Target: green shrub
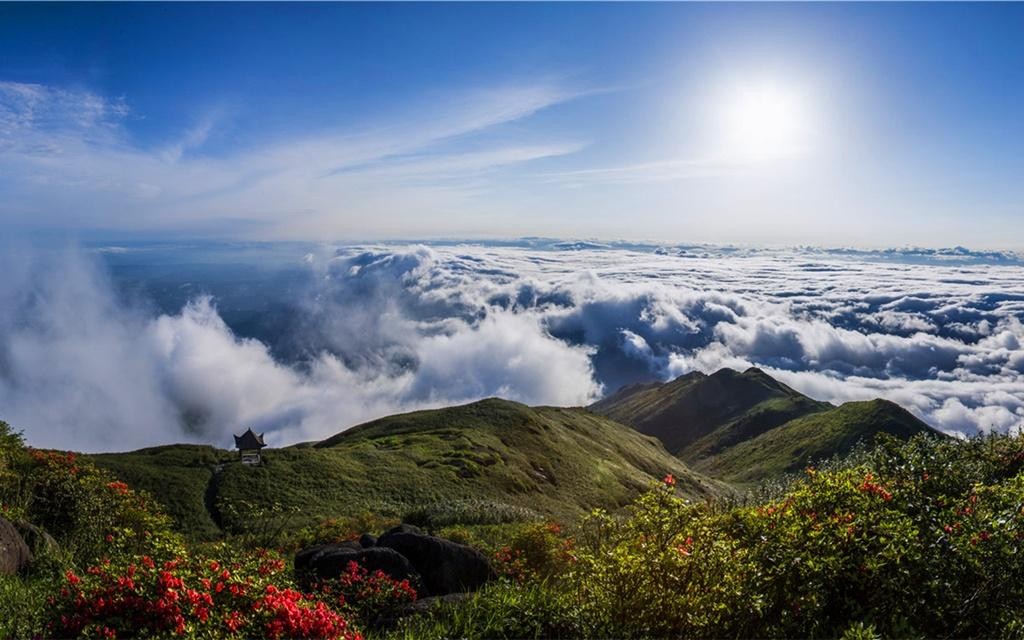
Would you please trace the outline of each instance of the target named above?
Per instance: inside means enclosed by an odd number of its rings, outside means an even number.
[[[566,575],[566,582],[586,623],[589,633],[600,636],[635,637],[700,637],[734,635],[758,605],[747,588],[754,571],[748,552],[734,537],[722,535],[720,519],[705,506],[692,504],[676,496],[669,485],[653,489],[636,500],[628,518],[616,518],[597,510],[583,523],[573,556],[575,561]]]
[[[522,585],[507,581],[500,581],[487,586],[460,602],[441,604],[426,614],[403,620],[397,629],[387,636],[394,639],[427,640],[454,638],[474,639],[522,639],[591,637],[582,626],[572,602],[564,592],[543,583]]]
[[[84,564],[119,553],[160,555],[177,553],[183,543],[180,536],[171,532],[170,521],[148,494],[137,492],[73,453],[67,453],[29,449],[28,455],[19,468],[28,497],[25,518],[54,536],[62,548],[68,551],[77,563]]]
[[[28,495],[21,472],[27,454],[21,434],[13,431],[7,423],[0,421],[0,516],[15,521],[23,518],[28,504]]]
[[[56,581],[42,576],[23,577],[0,575],[0,638],[27,638],[42,637],[45,630],[45,619],[47,608],[47,600],[56,590]]]
[[[564,535],[562,526],[556,523],[533,523],[520,528],[511,535],[507,544],[498,549],[494,555],[495,567],[498,573],[519,582],[545,580],[565,573],[576,559],[573,539]]]
[[[395,518],[388,518],[366,512],[356,516],[329,518],[322,520],[314,525],[308,525],[295,530],[283,532],[275,546],[280,549],[292,552],[317,544],[336,543],[356,539],[364,533],[378,534],[398,524],[399,520]]]
[[[989,637],[1022,635],[1024,593],[1024,436],[999,436],[963,442],[918,438],[904,444],[891,440],[844,461],[834,461],[789,482],[787,491],[758,506],[693,505],[674,497],[670,487],[658,487],[639,498],[625,517],[596,512],[582,525],[575,543],[575,563],[555,581],[559,588],[574,599],[589,634],[628,637],[662,636],[829,637],[848,635]]]

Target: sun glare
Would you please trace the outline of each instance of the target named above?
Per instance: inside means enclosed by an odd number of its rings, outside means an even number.
[[[778,160],[801,155],[808,150],[810,143],[810,116],[804,95],[796,89],[773,83],[763,83],[735,88],[724,97],[720,110],[723,145],[726,154],[733,159],[752,161]]]

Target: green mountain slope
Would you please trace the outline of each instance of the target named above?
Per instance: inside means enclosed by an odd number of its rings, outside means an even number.
[[[476,518],[501,518],[508,514],[531,514],[568,518],[595,507],[615,507],[626,503],[651,482],[671,473],[677,476],[679,491],[697,500],[727,493],[728,487],[691,471],[655,439],[583,409],[531,407],[508,401],[492,399],[461,406],[392,416],[361,425],[323,441],[264,451],[264,465],[252,468],[238,463],[233,452],[177,444],[129,453],[96,455],[94,459],[134,486],[149,490],[166,505],[180,526],[214,533],[218,527],[239,528],[237,506],[248,503],[265,507],[275,503],[297,511],[293,526],[315,522],[327,517],[352,516],[368,512],[397,517],[422,509],[457,509],[460,504],[472,506]]]
[[[799,470],[810,464],[832,456],[847,454],[860,440],[869,443],[881,432],[906,440],[919,433],[939,434],[900,406],[885,400],[877,399],[872,401],[850,402],[829,410],[810,414],[791,421],[708,457],[693,460],[693,468],[735,484],[745,484]]]
[[[709,376],[699,372],[690,373],[664,384],[651,384],[628,387],[589,407],[593,411],[660,439],[668,450],[687,460],[693,452],[709,455],[800,416],[830,408],[829,404],[812,400],[770,377],[758,369],[752,368],[742,373],[729,369],[722,369]]]
[[[180,444],[149,448],[127,453],[115,453],[95,454],[90,456],[97,465],[107,469],[134,488],[147,489],[160,501],[174,518],[178,528],[199,539],[210,538],[220,534],[219,523],[215,521],[216,509],[214,503],[215,472],[217,465],[235,461],[238,455],[209,446]]]
[[[693,468],[713,477],[737,484],[749,484],[801,468],[810,462],[848,452],[859,440],[870,441],[882,431],[905,439],[917,433],[939,434],[896,404],[885,401],[847,403],[839,407],[812,399],[775,380],[759,369],[751,368],[741,373],[730,369],[723,369],[709,376],[699,372],[691,373],[664,384],[648,384],[628,387],[591,406],[591,410],[634,427],[640,432],[658,437],[668,449]]]

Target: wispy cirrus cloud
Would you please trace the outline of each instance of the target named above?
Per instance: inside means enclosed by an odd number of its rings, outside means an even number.
[[[6,82],[0,83],[0,182],[7,196],[0,208],[11,226],[59,228],[70,223],[84,229],[212,231],[221,223],[235,235],[247,227],[276,238],[291,237],[297,229],[314,236],[366,233],[361,223],[368,215],[389,221],[374,230],[382,235],[434,210],[462,209],[486,188],[489,173],[546,158],[574,153],[585,146],[584,140],[543,137],[513,142],[492,134],[533,114],[587,94],[549,81],[444,94],[362,126],[266,140],[252,137],[230,152],[204,153],[204,145],[224,116],[203,118],[177,139],[153,149],[139,145],[130,133],[131,113],[124,99],[109,99],[88,91]]]

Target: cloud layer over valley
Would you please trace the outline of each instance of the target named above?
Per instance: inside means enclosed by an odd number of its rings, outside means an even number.
[[[0,261],[5,277],[0,284],[0,418],[23,430],[32,445],[111,451],[182,440],[228,445],[231,433],[251,425],[276,445],[323,437],[368,419],[399,411],[457,403],[495,395],[535,404],[584,405],[630,381],[670,378],[692,370],[757,366],[812,397],[837,402],[883,396],[896,401],[941,430],[962,434],[1019,429],[1024,423],[1024,268],[1017,255],[946,251],[851,252],[812,249],[744,250],[707,247],[647,247],[535,241],[497,245],[314,247],[288,249],[288,260],[304,274],[300,285],[278,294],[289,310],[279,331],[254,338],[199,288],[185,305],[167,313],[116,286],[98,254],[75,252],[6,252]]]

